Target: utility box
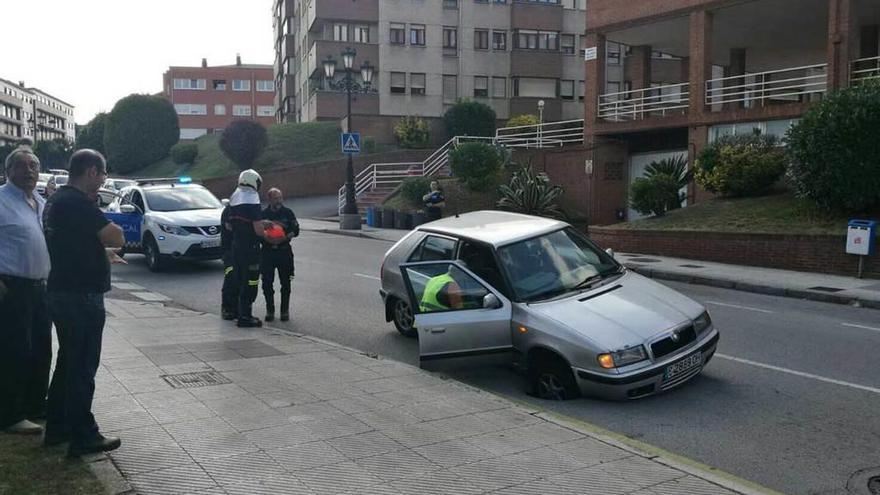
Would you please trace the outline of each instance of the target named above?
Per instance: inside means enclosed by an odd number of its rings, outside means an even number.
[[[847,236],[846,253],[863,256],[870,256],[874,254],[875,250],[875,240],[878,222],[866,220],[852,220],[848,223]]]

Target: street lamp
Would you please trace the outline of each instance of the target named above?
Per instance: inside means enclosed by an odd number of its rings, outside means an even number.
[[[356,51],[349,47],[344,50],[341,55],[345,72],[345,78],[338,82],[334,80],[337,62],[330,55],[322,62],[326,82],[329,89],[347,91],[347,119],[346,132],[353,133],[351,109],[352,92],[369,92],[375,68],[366,61],[360,66],[362,85],[352,79]],[[346,172],[345,195],[345,206],[342,213],[341,224],[342,229],[356,230],[361,228],[361,221],[356,202],[352,154],[348,153]]]
[[[538,136],[538,140],[539,148],[542,148],[542,132],[543,116],[543,112],[545,104],[544,100],[539,100],[537,106],[538,104],[539,117]]]

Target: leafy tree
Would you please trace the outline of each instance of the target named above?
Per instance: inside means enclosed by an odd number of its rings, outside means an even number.
[[[67,169],[68,161],[73,151],[73,147],[65,138],[59,138],[50,141],[42,140],[37,142],[33,148],[34,152],[40,160],[41,165],[44,170],[49,169]]]
[[[450,153],[449,158],[453,174],[469,189],[473,191],[487,191],[498,182],[501,163],[501,157],[493,146],[479,142],[470,142],[459,145]]]
[[[725,136],[703,150],[697,158],[695,174],[696,183],[708,191],[728,197],[755,196],[766,193],[784,174],[786,166],[786,158],[777,138],[756,133],[751,135],[741,136]]]
[[[539,124],[539,118],[532,114],[523,114],[512,117],[508,120],[506,124],[507,127],[530,126]]]
[[[256,121],[250,120],[235,120],[225,128],[220,140],[220,147],[224,154],[242,170],[245,170],[252,167],[254,162],[268,145],[268,136],[266,128]]]
[[[193,165],[198,155],[198,147],[195,143],[187,142],[181,142],[171,147],[171,155],[173,163],[180,165]]]
[[[430,192],[430,184],[433,179],[430,177],[411,177],[403,180],[400,187],[400,193],[403,198],[412,203],[417,203],[421,204],[423,196]]]
[[[880,140],[877,136],[877,131],[880,127],[880,81],[861,83],[854,87],[832,93],[811,108],[789,132],[787,138],[787,152],[790,162],[788,175],[797,195],[810,200],[826,210],[862,212],[880,204]]]
[[[131,173],[149,164],[168,156],[170,149],[179,139],[179,121],[175,110],[169,101],[160,96],[133,94],[120,100],[106,118],[104,130],[104,146],[109,164],[117,173],[126,174]]]
[[[636,178],[631,187],[630,194],[631,207],[640,213],[647,215],[663,216],[676,202],[669,199],[678,197],[680,189],[678,179],[668,174],[661,173],[648,177]],[[681,206],[679,201],[676,206]]]
[[[499,192],[501,197],[497,204],[500,209],[526,214],[554,218],[563,218],[563,213],[557,203],[558,198],[564,193],[564,189],[558,185],[552,185],[548,176],[544,173],[535,173],[530,164],[522,167],[512,175],[509,185],[500,185]]]
[[[422,118],[410,116],[405,116],[395,124],[394,133],[400,147],[405,148],[414,149],[427,148],[430,144],[430,131],[428,123]]]
[[[492,108],[485,104],[470,100],[460,100],[444,114],[444,121],[449,138],[463,135],[488,137],[495,135],[496,123],[496,116],[495,112]]]
[[[95,115],[86,125],[82,126],[77,130],[77,134],[75,146],[76,149],[82,149],[87,148],[96,150],[105,155],[104,139],[105,127],[108,115],[107,113],[103,112]]]

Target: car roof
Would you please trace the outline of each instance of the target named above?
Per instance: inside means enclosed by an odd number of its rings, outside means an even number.
[[[568,224],[557,220],[509,212],[490,210],[482,210],[449,217],[420,226],[419,231],[439,233],[457,237],[463,237],[490,244],[496,247],[531,238],[565,228]]]

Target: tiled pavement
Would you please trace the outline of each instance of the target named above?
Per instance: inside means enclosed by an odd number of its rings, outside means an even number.
[[[741,494],[632,451],[538,417],[501,398],[397,362],[376,359],[325,343],[272,330],[241,330],[213,316],[143,302],[108,300],[102,365],[98,374],[94,411],[103,431],[122,437],[123,447],[111,454],[111,459],[138,494],[390,494],[606,495]],[[194,387],[193,372],[210,372],[210,384]]]

